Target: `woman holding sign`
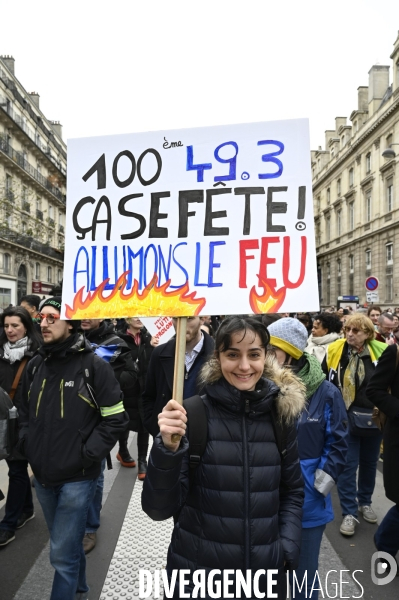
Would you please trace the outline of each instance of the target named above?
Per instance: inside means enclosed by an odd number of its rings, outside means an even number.
[[[230,317],[223,322],[216,335],[215,354],[203,367],[201,376],[205,386],[205,395],[201,397],[199,406],[204,417],[205,446],[199,457],[197,449],[188,446],[198,425],[197,419],[187,423],[186,409],[171,399],[159,415],[160,434],[154,440],[142,497],[143,509],[153,520],[163,520],[175,516],[175,526],[168,554],[167,573],[173,597],[178,599],[183,589],[190,594],[202,584],[206,597],[215,592],[220,598],[231,592],[237,597],[253,598],[260,592],[272,597],[286,598],[285,570],[296,568],[300,547],[303,488],[297,449],[295,422],[305,403],[305,387],[290,370],[266,361],[266,350],[270,336],[262,323],[253,318]],[[171,441],[174,433],[183,437],[177,442]],[[189,575],[180,572],[188,568]]]

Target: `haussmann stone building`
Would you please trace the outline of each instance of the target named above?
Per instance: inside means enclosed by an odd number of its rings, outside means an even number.
[[[366,302],[365,280],[371,275],[379,279],[379,304],[385,308],[399,305],[399,170],[397,166],[399,155],[399,33],[391,55],[392,65],[392,81],[390,85],[390,65],[375,65],[369,70],[369,87],[359,87],[357,108],[348,117],[335,117],[335,128],[325,132],[325,147],[311,153],[320,303],[322,307],[336,305],[338,296],[358,296],[361,304]]]
[[[42,297],[47,295],[62,279],[66,198],[66,146],[62,139],[62,128],[59,122],[49,121],[40,110],[39,94],[33,92],[28,94],[15,75],[15,60],[9,56],[0,56],[0,311],[10,304],[18,304],[22,295],[35,293]]]

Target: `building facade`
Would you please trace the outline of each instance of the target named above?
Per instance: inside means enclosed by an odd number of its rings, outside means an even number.
[[[366,303],[365,281],[370,275],[379,279],[378,302],[381,306],[391,307],[399,304],[399,170],[397,166],[399,155],[399,33],[392,52],[393,77],[390,85],[390,66],[376,65],[369,70],[369,86],[358,88],[358,106],[349,117],[335,117],[335,129],[325,131],[325,147],[311,152],[314,208],[320,303],[322,307],[337,304],[337,297],[346,295],[359,296],[360,303]],[[384,158],[382,154],[387,148],[391,148],[390,156]]]
[[[66,203],[66,146],[62,139],[62,125],[58,122],[48,121],[40,109],[39,94],[27,92],[15,76],[15,60],[8,56],[0,56],[0,310],[11,304],[18,304],[22,295],[34,293],[43,296],[48,295],[51,289],[63,279],[64,236]]]

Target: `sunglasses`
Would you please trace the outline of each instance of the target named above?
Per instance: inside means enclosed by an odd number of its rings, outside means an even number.
[[[41,322],[45,320],[46,320],[49,325],[55,324],[54,323],[56,319],[60,319],[60,315],[54,314],[46,314],[40,313],[37,315],[37,319]]]
[[[352,331],[355,335],[362,331],[362,330],[355,327],[344,327],[344,331],[347,333],[351,332]]]

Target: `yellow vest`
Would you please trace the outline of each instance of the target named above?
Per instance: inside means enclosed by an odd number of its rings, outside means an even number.
[[[344,346],[346,339],[340,339],[328,345],[327,350],[326,356],[326,360],[328,371],[332,369],[336,371],[338,367],[342,354]],[[370,352],[370,357],[372,362],[376,362],[387,347],[387,344],[374,340],[367,342]]]

